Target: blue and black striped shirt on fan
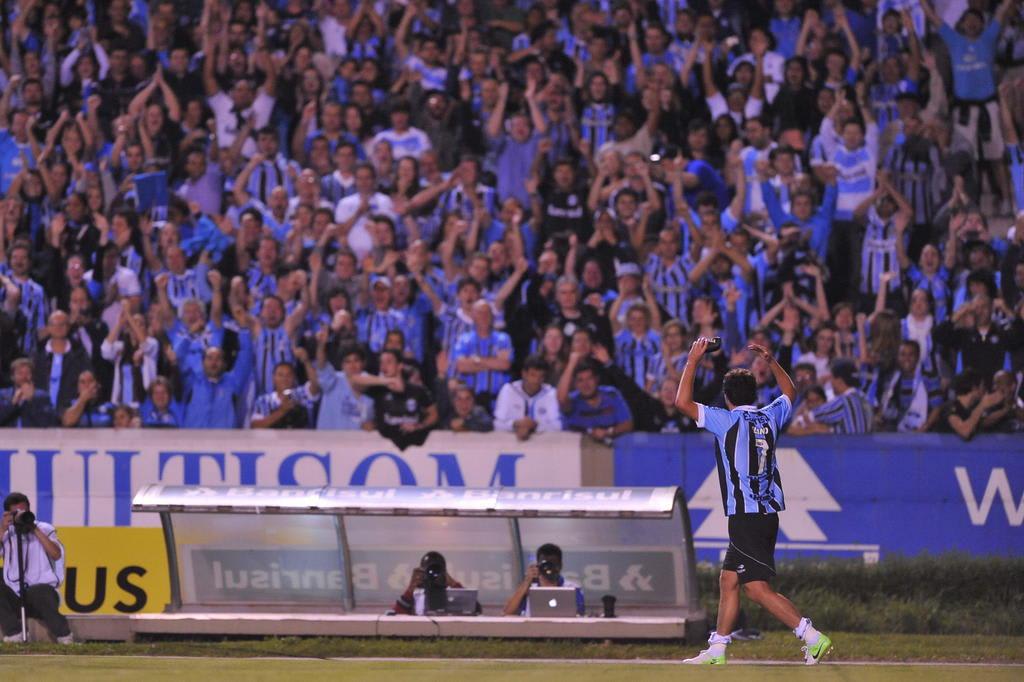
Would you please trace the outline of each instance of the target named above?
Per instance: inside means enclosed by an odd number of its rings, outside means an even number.
[[[776,459],[776,443],[779,434],[790,417],[792,405],[788,397],[782,395],[765,407],[759,409],[752,406],[740,406],[730,411],[698,404],[697,426],[711,432],[716,438],[715,452],[724,510],[727,516],[744,513],[773,513],[783,511],[785,507],[781,478]]]

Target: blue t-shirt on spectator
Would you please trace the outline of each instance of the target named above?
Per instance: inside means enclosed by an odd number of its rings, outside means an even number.
[[[954,95],[957,99],[979,101],[988,100],[996,95],[996,87],[993,72],[997,39],[1000,31],[1000,22],[992,20],[976,40],[971,40],[945,24],[940,27],[939,34],[949,48],[953,72],[953,83]]]
[[[608,428],[632,419],[631,413],[621,394],[616,388],[608,386],[599,386],[597,390],[598,405],[592,405],[580,395],[579,391],[574,391],[569,395],[570,407],[565,412],[563,423],[567,430],[581,432],[596,428]]]

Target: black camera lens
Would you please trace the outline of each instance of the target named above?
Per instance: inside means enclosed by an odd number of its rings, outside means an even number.
[[[543,560],[538,565],[538,569],[540,573],[547,577],[556,576],[559,572],[558,566],[553,562],[549,560]]]
[[[13,522],[16,532],[22,534],[27,534],[32,532],[35,528],[35,514],[29,510],[21,510],[15,512]]]
[[[720,350],[722,346],[722,338],[717,336],[710,339],[707,344],[706,349],[707,352],[714,352]]]
[[[444,587],[446,584],[446,568],[444,564],[438,563],[430,563],[423,569],[426,574],[426,582],[431,585],[439,587]]]

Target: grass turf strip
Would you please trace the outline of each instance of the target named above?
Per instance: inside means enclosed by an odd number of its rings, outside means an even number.
[[[772,586],[792,600],[803,613],[828,630],[869,633],[942,634],[987,634],[998,638],[1006,634],[1024,635],[1024,591],[1019,588],[1020,576],[1024,574],[1024,558],[992,557],[980,558],[954,553],[936,556],[924,555],[910,558],[890,557],[874,565],[857,560],[793,561],[780,563]],[[712,618],[717,611],[719,567],[702,563],[698,568],[698,581],[702,604]],[[743,604],[749,627],[778,631],[782,626],[769,614],[744,598]]]
[[[69,646],[42,644],[0,645],[0,654],[11,654],[122,655],[147,656],[344,658],[348,657],[562,659],[655,659],[676,660],[693,655],[703,646],[702,642],[686,644],[660,642],[644,643],[605,643],[581,641],[360,638],[270,638],[264,639],[217,641],[159,641],[128,643],[92,643]],[[829,661],[930,661],[976,663],[1024,663],[1024,637],[999,637],[976,635],[880,635],[829,631],[836,647]],[[729,656],[742,660],[801,661],[800,642],[790,633],[768,632],[763,640],[738,642],[729,647]]]
[[[0,657],[0,673],[7,679],[59,680],[178,680],[204,677],[217,680],[263,680],[300,679],[306,682],[317,680],[403,680],[461,682],[515,680],[519,682],[546,682],[567,675],[585,675],[587,680],[669,681],[707,679],[711,673],[717,681],[800,682],[804,680],[837,680],[922,682],[936,680],[966,680],[984,682],[1020,679],[1020,670],[1003,668],[916,667],[896,665],[864,667],[824,664],[813,668],[792,666],[726,666],[712,670],[679,666],[623,665],[619,664],[523,663],[466,661],[421,661],[415,662],[330,660],[176,659],[79,656],[75,657]]]

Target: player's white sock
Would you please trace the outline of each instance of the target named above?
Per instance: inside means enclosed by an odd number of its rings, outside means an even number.
[[[727,635],[725,636],[720,635],[716,632],[712,632],[709,638],[709,653],[713,656],[721,656],[725,655],[727,645],[731,643],[731,637]]]
[[[817,643],[821,633],[814,628],[810,619],[803,617],[800,621],[797,627],[793,631],[795,635],[809,645],[813,645]]]

